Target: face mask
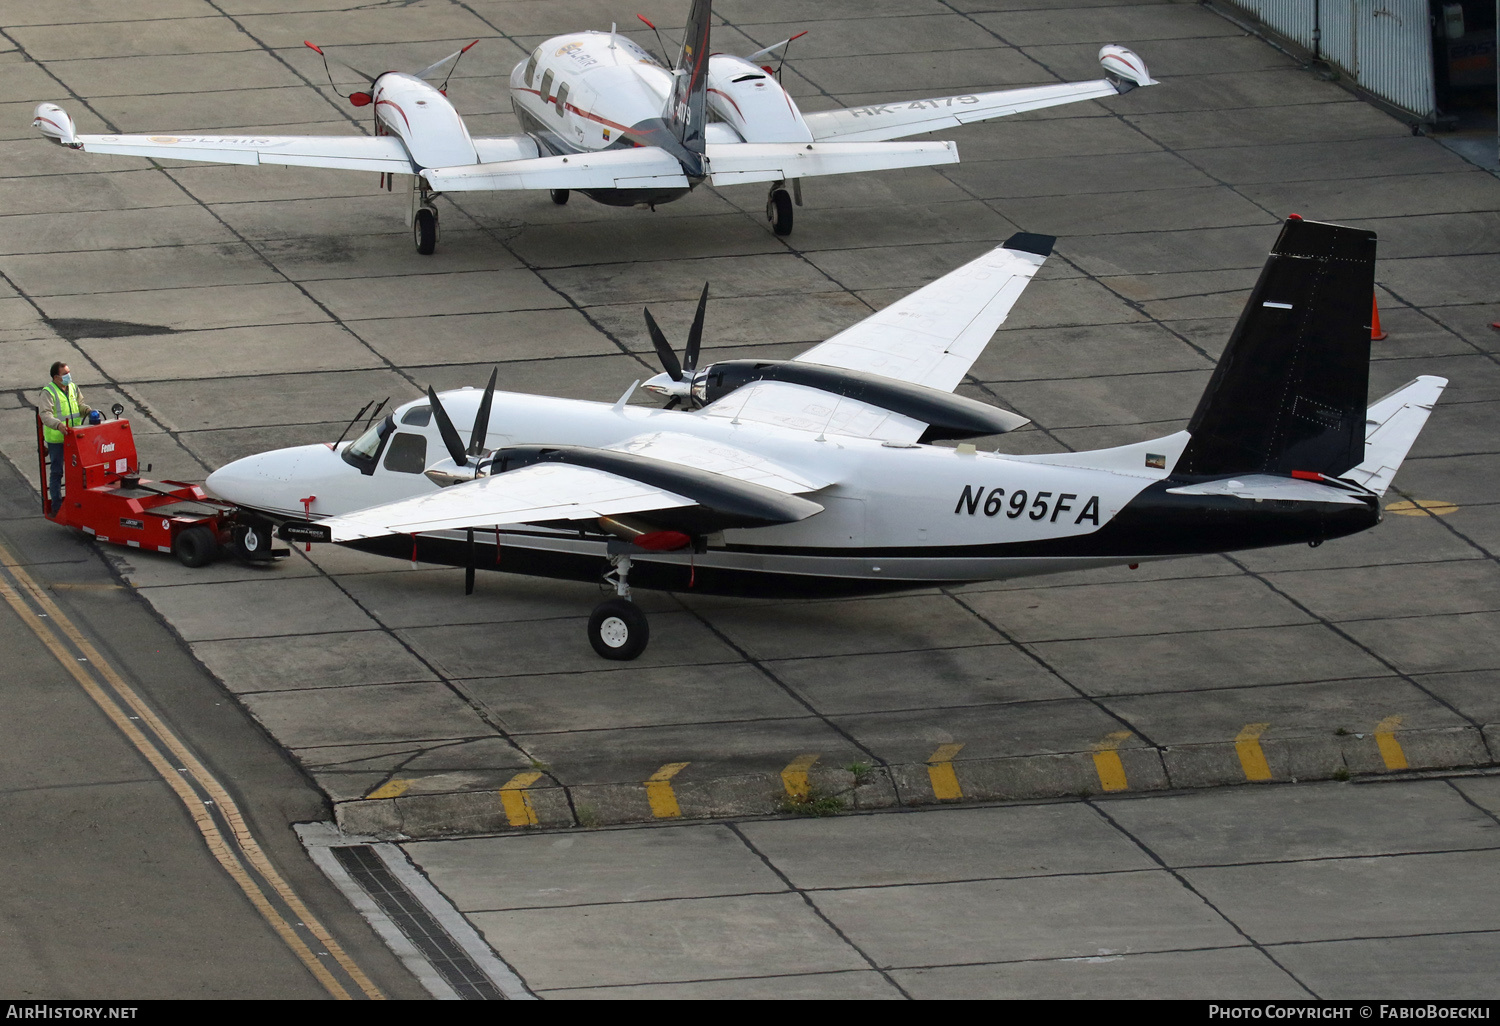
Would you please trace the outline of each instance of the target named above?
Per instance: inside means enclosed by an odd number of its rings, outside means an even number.
[[[70,385],[72,380],[70,373],[60,376],[60,383],[64,386]]]

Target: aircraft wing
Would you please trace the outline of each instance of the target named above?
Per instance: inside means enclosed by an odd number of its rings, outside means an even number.
[[[495,161],[423,171],[423,175],[434,190],[446,192],[499,190],[583,189],[687,189],[689,183],[678,160],[660,148],[647,146],[576,154]]]
[[[951,392],[962,380],[1051,251],[1055,237],[1018,233],[1005,243],[795,357],[797,361],[863,371]]]
[[[826,485],[750,452],[675,433],[660,432],[636,437],[611,448],[545,447],[551,458],[422,495],[319,521],[336,543],[378,536],[514,524],[578,520],[697,507],[693,520],[707,529],[791,522],[821,512],[822,506],[794,495]]]
[[[716,186],[773,181],[959,162],[957,148],[953,142],[851,142],[842,140],[834,143],[709,143],[706,148],[711,181]]]
[[[803,115],[816,141],[873,142],[891,140],[1068,103],[1113,96],[1140,87],[1155,85],[1143,60],[1128,48],[1108,43],[1099,50],[1098,58],[1107,78],[1099,80],[1039,86],[917,100],[891,102]]]

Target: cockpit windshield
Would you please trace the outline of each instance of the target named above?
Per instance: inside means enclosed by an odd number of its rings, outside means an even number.
[[[373,473],[378,457],[386,439],[396,426],[393,415],[388,415],[346,447],[341,454],[342,459],[367,475]]]

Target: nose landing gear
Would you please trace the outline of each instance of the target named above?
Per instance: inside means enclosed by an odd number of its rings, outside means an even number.
[[[618,661],[634,660],[643,652],[649,640],[649,624],[645,615],[630,599],[628,576],[631,564],[630,556],[622,552],[610,552],[607,558],[611,567],[603,577],[616,588],[616,596],[598,605],[589,618],[588,633],[591,646],[603,658]]]

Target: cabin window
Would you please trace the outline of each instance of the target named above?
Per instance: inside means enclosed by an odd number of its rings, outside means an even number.
[[[431,408],[428,404],[410,408],[401,418],[401,424],[409,426],[426,427],[431,421]]]
[[[538,60],[537,52],[533,52],[530,56],[526,65],[524,76],[525,85],[529,87],[533,84]]]
[[[548,102],[550,98],[550,89],[554,77],[553,72],[549,69],[543,76],[539,89],[539,93],[543,102]]]
[[[345,462],[359,469],[361,473],[368,476],[373,473],[378,459],[387,438],[395,428],[394,416],[388,415],[353,442],[346,446],[340,455]]]
[[[392,437],[388,446],[383,464],[384,470],[402,473],[420,473],[426,469],[427,440],[424,435],[404,432],[399,432]]]
[[[563,116],[565,109],[566,101],[569,91],[569,87],[567,83],[562,83],[559,87],[555,104],[555,111],[558,116]]]

